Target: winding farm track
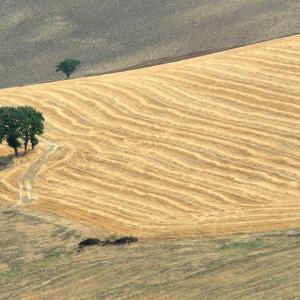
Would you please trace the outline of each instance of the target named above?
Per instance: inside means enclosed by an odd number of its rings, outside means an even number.
[[[121,73],[32,86],[0,90],[0,105],[12,105],[25,104],[34,106],[43,112],[46,118],[46,139],[58,144],[65,144],[63,148],[31,168],[23,185],[38,171],[33,185],[40,200],[29,203],[33,208],[52,213],[121,234],[132,234],[147,238],[159,236],[187,236],[266,231],[276,229],[299,227],[300,223],[300,150],[300,35],[290,37],[174,63]],[[21,167],[1,171],[0,200],[18,203],[17,173]],[[26,201],[29,187],[21,198]]]
[[[62,146],[50,141],[45,141],[46,149],[38,159],[32,163],[26,171],[18,178],[19,192],[20,193],[19,200],[15,207],[17,207],[25,205],[35,200],[37,196],[34,194],[33,187],[33,183],[34,179],[43,165],[62,147]]]

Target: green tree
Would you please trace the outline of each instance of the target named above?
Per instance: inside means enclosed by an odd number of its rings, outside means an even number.
[[[43,134],[44,130],[44,118],[42,114],[32,107],[28,106],[21,106],[17,107],[0,107],[0,144],[4,140],[7,142],[8,146],[13,148],[17,157],[18,155],[18,150],[21,146],[21,140],[23,140],[25,149],[26,152],[29,141],[31,144],[33,150],[38,143],[40,143],[37,136]]]
[[[15,156],[18,156],[18,148],[22,147],[21,146],[17,132],[13,131],[9,132],[6,139],[8,146],[13,148],[15,153]]]
[[[75,59],[65,59],[65,60],[60,62],[60,63],[56,65],[56,72],[62,72],[66,75],[68,79],[72,73],[76,70],[76,68],[80,63],[80,61]]]
[[[22,119],[20,112],[15,108],[13,107],[2,107],[0,110],[0,121],[1,143],[5,139],[8,145],[8,146],[13,148],[16,156],[18,156],[18,150],[21,146],[20,140],[19,140],[21,137]]]
[[[1,120],[0,122],[0,143],[1,145],[5,135],[5,129],[4,124],[2,124]],[[0,120],[1,118],[1,107],[0,109]]]
[[[21,137],[24,142],[24,147],[26,152],[28,145],[28,143],[31,142],[32,149],[36,148],[35,147],[39,142],[37,135],[42,135],[44,132],[44,119],[43,114],[32,107],[28,106],[24,106],[16,108],[20,111],[19,112],[22,120],[21,134]]]

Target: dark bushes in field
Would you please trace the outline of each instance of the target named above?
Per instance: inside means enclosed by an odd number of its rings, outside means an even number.
[[[95,238],[89,238],[82,240],[78,245],[79,249],[83,249],[83,248],[88,246],[99,245],[101,241],[99,239]]]
[[[88,238],[81,241],[78,245],[78,250],[80,251],[84,248],[89,246],[93,246],[98,245],[98,246],[117,245],[121,245],[133,243],[138,241],[137,237],[127,236],[121,238],[110,240],[111,239],[101,240],[97,238]]]
[[[113,245],[118,245],[127,244],[135,242],[137,242],[137,238],[133,237],[129,236],[131,237],[123,237],[115,240],[110,243]]]

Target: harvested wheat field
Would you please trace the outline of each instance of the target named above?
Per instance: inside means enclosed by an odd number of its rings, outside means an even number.
[[[82,235],[82,230],[57,218],[33,214],[31,210],[6,210],[0,213],[0,249],[1,253],[0,274],[0,300],[83,299],[180,299],[223,300],[260,299],[265,300],[300,299],[300,230],[255,235],[212,239],[200,238],[189,240],[152,241],[148,240],[125,246],[92,247],[78,253],[74,245]]]
[[[46,133],[38,150],[16,160],[14,166],[1,171],[0,201],[24,205],[86,224],[109,233],[132,234],[141,238],[190,236],[257,232],[300,227],[300,150],[300,35],[289,37],[207,56],[138,70],[102,76],[0,90],[0,105],[31,105],[43,112],[46,119]],[[0,151],[1,157],[11,153],[2,145]]]

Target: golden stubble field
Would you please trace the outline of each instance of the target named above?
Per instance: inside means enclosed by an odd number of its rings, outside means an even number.
[[[15,165],[1,172],[0,201],[24,205],[113,233],[132,234],[142,238],[190,236],[257,232],[300,227],[300,181],[300,35],[290,37],[184,61],[116,74],[0,90],[0,105],[31,105],[43,112],[46,119],[46,133],[37,151],[15,161]],[[0,145],[0,157],[10,154],[6,147]]]

